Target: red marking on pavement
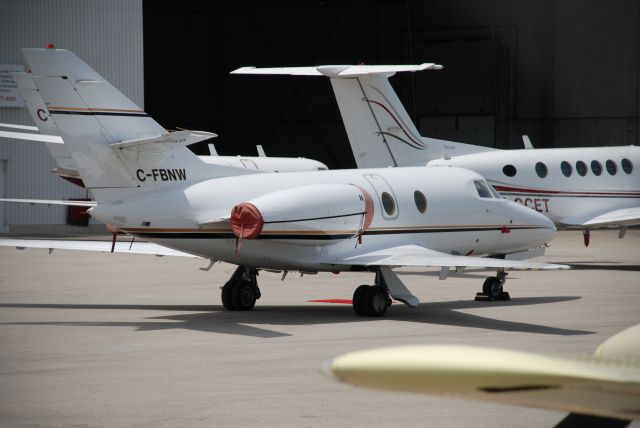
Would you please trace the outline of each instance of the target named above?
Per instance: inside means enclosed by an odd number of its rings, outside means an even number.
[[[318,300],[310,300],[307,302],[320,303],[326,303],[345,304],[352,304],[352,300],[350,299],[320,299]]]

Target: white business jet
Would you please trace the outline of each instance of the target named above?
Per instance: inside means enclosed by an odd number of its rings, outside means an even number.
[[[0,124],[0,128],[11,128],[15,131],[6,131],[0,130],[0,137],[44,142],[57,165],[52,172],[62,178],[74,184],[85,187],[79,176],[77,167],[68,149],[63,143],[55,124],[55,120],[51,115],[36,86],[30,73],[20,72],[14,72],[12,75],[18,90],[36,126],[30,126],[10,124]],[[312,171],[329,169],[325,164],[311,159],[303,158],[267,157],[261,145],[257,145],[259,156],[219,156],[213,144],[209,144],[210,156],[203,155],[199,156],[204,162],[248,169],[273,172]],[[189,145],[216,137],[216,134],[202,131],[189,131],[184,144]]]
[[[310,272],[375,271],[375,286],[359,286],[354,293],[353,306],[357,315],[382,316],[393,298],[415,307],[419,301],[402,283],[391,267],[408,266],[440,267],[445,276],[449,268],[480,267],[496,269],[497,275],[484,281],[487,293],[499,297],[507,269],[564,269],[568,266],[504,259],[505,255],[544,245],[554,236],[555,227],[545,216],[500,197],[479,174],[462,168],[394,168],[281,173],[269,173],[204,163],[183,146],[175,133],[169,133],[70,51],[54,49],[22,49],[34,81],[78,167],[79,174],[96,200],[88,211],[91,216],[126,233],[144,238],[179,252],[239,265],[221,291],[224,307],[231,310],[250,310],[260,296],[257,280],[258,269]],[[47,248],[65,248],[65,244],[47,242]],[[21,245],[12,240],[0,245]],[[73,202],[57,201],[62,204],[77,205]]]
[[[429,63],[418,65],[388,66],[336,66],[265,68],[243,67],[231,73],[236,74],[279,74],[329,77],[332,85],[357,166],[361,168],[392,166],[456,166],[471,169],[481,174],[505,197],[547,215],[558,227],[583,229],[585,245],[589,244],[589,229],[602,227],[620,227],[619,237],[623,237],[627,226],[640,224],[640,147],[634,146],[540,149],[533,150],[529,140],[525,138],[526,149],[514,150],[501,150],[423,137],[418,132],[388,80],[395,72],[404,71],[437,70],[443,66]]]

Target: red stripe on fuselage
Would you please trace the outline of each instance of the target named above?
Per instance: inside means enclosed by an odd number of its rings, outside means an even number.
[[[493,186],[497,191],[502,192],[527,193],[559,195],[559,196],[566,195],[600,196],[633,196],[640,197],[640,192],[636,191],[626,192],[595,192],[573,191],[546,190],[542,189],[535,189],[506,186],[494,184]]]

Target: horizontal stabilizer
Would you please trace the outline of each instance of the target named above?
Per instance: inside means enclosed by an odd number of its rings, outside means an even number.
[[[7,128],[19,129],[31,131],[39,131],[39,129],[35,126],[31,126],[14,124],[0,123],[0,127]]]
[[[20,199],[4,198],[0,198],[0,202],[28,203],[31,204],[55,205],[72,206],[89,207],[93,207],[97,205],[97,202],[93,201],[84,201],[62,200],[52,200],[30,199]]]
[[[418,245],[404,245],[375,251],[344,259],[336,264],[344,265],[389,266],[397,267],[404,266],[439,267],[469,267],[492,268],[503,268],[507,270],[559,270],[570,269],[570,266],[564,265],[529,262],[525,261],[455,255],[451,255],[422,247]]]
[[[0,247],[16,247],[17,249],[34,248],[69,250],[90,251],[111,252],[112,241],[87,241],[83,240],[77,241],[69,240],[5,239],[0,239]],[[161,256],[169,256],[198,257],[193,255],[175,250],[152,243],[144,242],[133,242],[117,242],[113,252],[136,254],[145,254]]]
[[[31,141],[45,142],[50,143],[63,144],[63,140],[60,136],[37,134],[22,132],[0,131],[0,137],[15,139],[19,139]]]
[[[350,78],[369,75],[384,75],[388,77],[398,72],[412,72],[426,70],[440,70],[444,66],[432,63],[425,63],[418,65],[328,65],[312,67],[284,67],[268,68],[242,67],[231,72],[231,74],[283,75],[306,76],[325,76],[335,78]]]
[[[217,134],[201,131],[180,130],[156,136],[130,140],[110,144],[112,147],[120,149],[126,148],[137,147],[151,144],[160,145],[170,145],[166,148],[174,147],[172,146],[176,144],[186,146],[202,141],[217,137]]]

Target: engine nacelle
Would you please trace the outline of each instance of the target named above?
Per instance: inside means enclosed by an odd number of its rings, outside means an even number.
[[[349,239],[359,234],[369,226],[373,218],[374,209],[373,200],[367,191],[351,184],[321,184],[297,187],[269,193],[239,204],[232,209],[231,223],[234,234],[241,239],[270,239],[295,240],[301,243],[306,241],[315,245],[322,243],[328,244],[337,239]]]

